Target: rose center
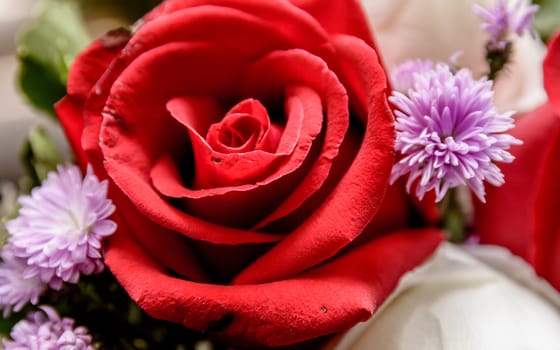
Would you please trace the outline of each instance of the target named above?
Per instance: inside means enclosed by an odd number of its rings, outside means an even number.
[[[244,146],[253,148],[255,144],[262,132],[262,126],[258,121],[247,114],[235,114],[228,116],[220,123],[213,124],[210,129],[217,134],[217,141],[221,143],[224,147],[235,148],[242,148]],[[217,130],[212,130],[213,127]]]
[[[275,151],[281,131],[275,125],[271,125],[270,119],[265,108],[259,101],[252,99],[246,99],[236,105],[224,116],[220,122],[212,124],[209,128],[206,137],[206,141],[213,150],[224,153],[243,152],[248,152],[256,149],[271,152]]]

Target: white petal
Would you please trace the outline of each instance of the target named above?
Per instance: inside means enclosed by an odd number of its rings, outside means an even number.
[[[403,278],[397,290],[373,319],[352,329],[340,338],[330,343],[325,349],[343,349],[424,350],[519,349],[560,349],[560,295],[547,284],[535,276],[530,267],[501,248],[479,246],[466,250],[444,243],[431,260]],[[487,264],[473,257],[474,255],[483,257]]]
[[[447,62],[454,53],[463,51],[458,63],[473,70],[476,77],[488,71],[484,60],[486,35],[480,27],[480,21],[472,11],[472,0],[361,0],[363,6],[366,11],[384,62],[389,70],[408,60],[420,58]],[[496,101],[499,111],[513,110],[527,111],[542,103],[546,98],[542,83],[542,62],[546,47],[541,43],[525,35],[522,39],[514,41],[516,46],[512,59],[512,64],[507,68],[508,73],[501,76],[496,85]],[[485,7],[494,2],[490,0],[475,1]]]

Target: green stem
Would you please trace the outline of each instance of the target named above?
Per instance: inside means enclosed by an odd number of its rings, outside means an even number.
[[[499,50],[491,49],[487,47],[486,61],[489,66],[489,71],[487,75],[490,80],[496,80],[499,72],[501,72],[504,67],[509,61],[511,56],[512,50],[512,44],[509,42],[503,50]]]
[[[461,243],[465,241],[467,237],[467,229],[466,231],[467,222],[458,200],[457,189],[455,188],[448,191],[440,205],[440,209],[443,214],[443,217],[441,225],[445,232],[449,241],[455,243]]]

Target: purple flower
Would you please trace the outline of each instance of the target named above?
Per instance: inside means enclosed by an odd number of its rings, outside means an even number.
[[[116,224],[107,218],[114,212],[115,207],[107,197],[107,181],[100,182],[90,169],[83,180],[78,166],[59,166],[56,172],[51,172],[40,187],[33,189],[30,196],[23,196],[19,198],[20,205],[19,216],[5,224],[10,235],[9,242],[13,247],[14,255],[25,260],[27,264],[23,274],[25,278],[38,276],[53,289],[60,289],[63,282],[77,283],[81,273],[87,275],[101,272],[104,267],[102,262],[101,243],[102,239],[116,231]]]
[[[488,48],[491,50],[504,50],[509,41],[509,36],[514,33],[521,37],[525,32],[532,33],[532,24],[535,14],[539,9],[538,5],[529,5],[526,0],[519,0],[512,5],[514,6],[508,6],[511,1],[507,0],[498,0],[496,4],[488,9],[486,9],[474,3],[473,9],[474,13],[484,21],[481,26],[490,36]]]
[[[54,309],[48,306],[42,306],[41,311],[29,313],[26,319],[19,322],[13,327],[10,333],[11,340],[3,339],[3,345],[5,350],[21,350],[26,349],[49,350],[95,350],[91,343],[92,339],[88,332],[87,328],[83,327],[74,328],[74,320],[69,318],[61,318]]]
[[[433,69],[434,65],[434,62],[428,59],[423,60],[421,59],[416,59],[414,60],[409,60],[402,63],[397,66],[391,71],[390,78],[391,83],[394,90],[399,91],[405,93],[414,86],[414,74],[422,74]]]
[[[24,259],[18,258],[13,255],[12,247],[9,244],[4,246],[1,254],[2,260],[0,264],[0,309],[3,309],[3,318],[8,317],[12,310],[18,312],[29,302],[36,305],[40,296],[46,289],[46,284],[41,281],[37,276],[28,278],[23,278],[23,271],[27,265]]]
[[[408,91],[408,95],[395,91],[389,100],[398,108],[395,112],[397,133],[396,148],[403,156],[394,167],[391,177],[391,182],[408,173],[407,189],[409,193],[415,180],[419,180],[416,186],[416,195],[421,199],[427,191],[434,189],[436,194],[436,201],[441,201],[448,189],[462,185],[468,185],[480,200],[484,201],[484,179],[496,187],[504,183],[503,175],[494,162],[511,162],[514,158],[507,150],[513,144],[520,144],[520,140],[503,133],[513,127],[512,113],[499,114],[496,110],[493,101],[492,82],[485,78],[474,80],[471,72],[466,68],[453,73],[448,65],[438,64],[434,69],[423,74],[416,74],[414,88]]]

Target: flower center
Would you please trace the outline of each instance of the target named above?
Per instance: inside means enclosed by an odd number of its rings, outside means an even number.
[[[230,115],[220,123],[212,125],[211,128],[217,129],[217,139],[213,138],[212,140],[217,140],[223,146],[227,148],[239,148],[248,147],[253,148],[262,130],[261,126],[258,121],[247,114],[236,114],[234,115]]]
[[[234,106],[224,117],[220,122],[212,124],[209,128],[206,137],[206,141],[213,150],[224,153],[234,153],[247,152],[258,149],[270,152],[274,152],[277,145],[280,134],[279,132],[275,132],[277,128],[271,124],[268,114],[265,108],[259,101],[252,99],[247,99]]]

